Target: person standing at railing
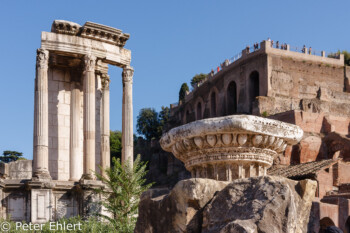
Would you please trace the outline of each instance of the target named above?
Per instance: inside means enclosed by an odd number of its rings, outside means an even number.
[[[274,42],[275,41],[271,40],[271,46],[273,49]]]
[[[279,41],[276,41],[276,47],[278,50],[279,46]],[[282,47],[281,48],[282,50]]]
[[[214,70],[212,68],[211,72],[211,76],[214,76]]]
[[[306,46],[304,45],[302,49],[302,53],[305,53],[306,51]]]
[[[310,56],[312,53],[312,49],[310,45],[309,49],[310,50],[308,51]]]
[[[259,45],[257,41],[254,45],[254,50],[258,50],[259,49]]]
[[[250,46],[248,44],[246,47],[246,53],[249,54],[250,52]]]
[[[217,67],[217,72],[221,71],[220,70],[220,67],[218,65]]]

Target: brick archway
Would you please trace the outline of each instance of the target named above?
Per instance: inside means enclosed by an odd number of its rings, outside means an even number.
[[[237,86],[235,81],[231,81],[228,86],[226,91],[227,109],[227,115],[231,115],[237,113]]]
[[[345,222],[344,233],[350,233],[350,215],[347,219],[346,224]]]
[[[332,219],[328,217],[325,217],[321,219],[320,222],[320,228],[319,233],[325,233],[326,228],[330,226],[335,226],[335,225]]]

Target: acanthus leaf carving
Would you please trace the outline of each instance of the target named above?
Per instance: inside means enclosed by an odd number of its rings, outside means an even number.
[[[109,88],[110,80],[110,78],[108,74],[104,73],[102,73],[101,76],[101,82],[103,89],[105,89]]]
[[[84,62],[84,71],[86,72],[90,72],[95,70],[96,61],[96,57],[90,54],[86,55],[85,55],[83,60]]]
[[[44,49],[37,49],[37,53],[36,64],[37,68],[42,69],[48,69],[49,53],[49,51]]]
[[[132,82],[133,78],[134,69],[130,66],[128,66],[124,68],[122,74],[123,83],[128,82]]]

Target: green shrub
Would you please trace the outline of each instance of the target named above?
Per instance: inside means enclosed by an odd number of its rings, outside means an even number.
[[[132,169],[128,162],[121,164],[120,159],[112,158],[113,166],[104,170],[106,175],[105,177],[100,174],[96,173],[96,177],[107,185],[107,189],[99,188],[101,189],[95,189],[95,192],[101,194],[103,200],[99,204],[103,206],[108,215],[98,214],[98,216],[108,221],[118,232],[129,233],[133,233],[136,224],[138,211],[138,206],[140,201],[140,197],[143,192],[150,188],[152,184],[145,184],[146,180],[144,178],[147,172],[146,169],[146,163],[142,162],[139,155],[138,155],[133,165]]]

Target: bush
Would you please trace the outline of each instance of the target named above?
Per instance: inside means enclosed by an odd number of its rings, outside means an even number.
[[[189,88],[187,84],[188,83],[183,83],[181,86],[179,93],[179,103],[180,101],[184,102],[186,94],[186,92],[190,91],[189,90]]]
[[[202,73],[198,74],[197,74],[192,78],[191,83],[191,85],[193,88],[199,83],[206,78],[207,75]]]
[[[338,54],[344,54],[344,65],[350,66],[350,52],[349,52],[345,50],[344,49],[341,53],[339,49],[337,53],[331,53],[327,56],[331,58],[336,58],[340,55]]]
[[[102,201],[98,203],[103,206],[108,215],[97,214],[99,216],[108,221],[118,232],[129,233],[133,233],[137,219],[138,207],[140,201],[140,197],[143,192],[150,188],[152,184],[145,184],[146,180],[144,178],[147,172],[146,169],[146,163],[141,162],[139,154],[134,162],[133,168],[131,168],[128,162],[121,164],[119,159],[112,158],[113,166],[105,169],[106,178],[100,174],[96,173],[96,177],[107,185],[107,189],[96,189],[95,192],[102,195]]]

